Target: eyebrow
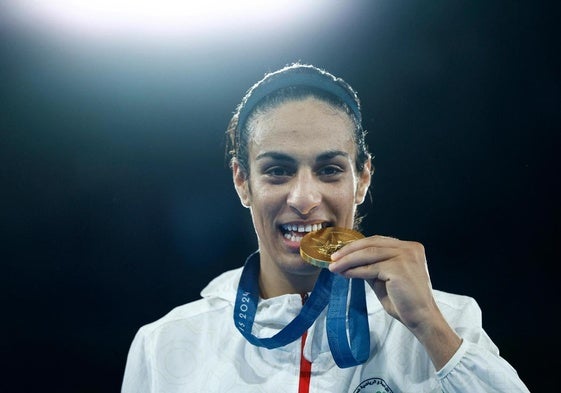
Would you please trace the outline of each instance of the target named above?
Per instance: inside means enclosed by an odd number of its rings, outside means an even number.
[[[272,151],[268,151],[270,152],[265,152],[260,154],[256,157],[256,161],[263,159],[268,158],[281,161],[295,162],[296,160],[292,157],[287,154],[280,152]],[[336,157],[341,156],[345,158],[349,157],[349,154],[346,152],[338,150],[330,150],[320,154],[316,157],[316,161],[327,161]]]
[[[316,161],[326,161],[334,158],[340,156],[347,158],[349,157],[349,154],[346,152],[338,150],[332,150],[325,152],[317,156]]]

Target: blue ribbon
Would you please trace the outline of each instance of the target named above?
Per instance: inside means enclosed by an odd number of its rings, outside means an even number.
[[[364,280],[354,279],[350,280],[338,275],[331,274],[333,277],[331,288],[330,300],[328,307],[326,328],[327,332],[328,342],[335,361],[340,368],[345,368],[355,366],[363,363],[368,359],[370,352],[370,343],[369,326],[365,296],[365,291]],[[351,283],[351,296],[349,304],[349,310],[348,315],[346,314],[349,285]],[[349,344],[347,336],[347,322],[351,344]]]
[[[328,340],[332,354],[337,365],[342,368],[352,367],[363,363],[368,359],[370,350],[370,342],[364,284],[363,280],[349,280],[337,275],[332,274],[328,269],[322,269],[310,297],[304,304],[299,314],[284,328],[273,336],[268,338],[260,338],[252,334],[252,329],[259,299],[258,277],[260,268],[259,263],[259,254],[256,252],[249,256],[243,268],[237,293],[234,310],[234,322],[236,327],[251,344],[270,349],[277,348],[288,344],[300,338],[309,328],[328,304],[326,327]],[[350,282],[351,284],[351,297],[349,303],[349,311],[347,316],[347,302]],[[347,326],[349,331],[350,345],[347,336]]]

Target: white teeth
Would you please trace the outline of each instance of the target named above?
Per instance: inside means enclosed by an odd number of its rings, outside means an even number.
[[[319,230],[324,226],[320,223],[319,224],[315,224],[311,225],[311,224],[306,225],[286,224],[282,225],[282,229],[285,231],[288,231],[302,233],[306,233]],[[285,238],[287,235],[289,234],[285,234]]]
[[[299,243],[302,239],[304,237],[300,236],[292,235],[290,233],[286,233],[285,235],[284,233],[284,237],[289,240],[293,242],[297,242]]]

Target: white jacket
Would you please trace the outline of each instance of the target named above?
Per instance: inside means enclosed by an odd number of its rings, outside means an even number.
[[[225,273],[214,279],[201,293],[203,298],[176,308],[160,319],[139,329],[129,351],[121,393],[238,392],[299,392],[301,342],[298,340],[280,348],[270,350],[252,345],[238,332],[233,321],[233,305],[242,268]],[[463,339],[462,345],[450,361],[440,370],[436,371],[423,347],[403,325],[385,312],[368,284],[366,290],[371,338],[371,358],[365,363],[356,367],[341,369],[334,363],[325,332],[325,310],[309,330],[303,353],[304,357],[312,362],[309,392],[412,393],[455,392],[484,393],[501,392],[506,393],[529,392],[514,370],[498,353],[498,349],[482,329],[480,308],[472,298],[435,291],[434,295],[442,313]],[[299,312],[302,306],[301,295],[285,295],[278,297],[259,301],[253,332],[257,337],[270,337],[289,323]]]

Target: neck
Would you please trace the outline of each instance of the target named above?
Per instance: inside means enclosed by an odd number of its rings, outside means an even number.
[[[320,270],[316,269],[313,271],[306,274],[297,274],[285,272],[279,269],[271,269],[261,263],[259,278],[260,297],[265,299],[288,294],[303,294],[311,292],[317,280]]]

